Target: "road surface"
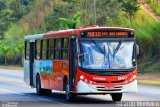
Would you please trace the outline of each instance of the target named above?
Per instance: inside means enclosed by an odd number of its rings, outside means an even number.
[[[120,102],[112,102],[111,97],[108,95],[92,95],[78,96],[75,100],[74,102],[68,102],[65,100],[65,96],[64,92],[57,92],[53,91],[51,96],[37,96],[35,92],[35,89],[33,89],[23,82],[23,72],[21,71],[10,70],[0,69],[0,107],[10,107],[5,105],[8,105],[6,104],[16,107],[22,107],[20,106],[29,107],[35,106],[44,107],[76,107],[106,107],[106,105],[109,106],[122,106]],[[135,101],[134,103],[141,101],[153,101],[155,105],[153,106],[160,106],[160,87],[148,86],[142,85],[138,85],[138,92],[136,93],[124,93],[123,95],[122,102],[124,101],[126,103],[125,101]]]

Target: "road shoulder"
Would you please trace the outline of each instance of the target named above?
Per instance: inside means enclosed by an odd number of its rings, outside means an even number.
[[[148,73],[146,74],[139,74],[138,79],[138,83],[144,85],[158,86],[160,87],[160,73],[154,73],[156,74],[152,73]]]
[[[22,71],[23,69],[23,67],[18,65],[0,65],[0,69],[6,69],[13,70],[17,70]]]

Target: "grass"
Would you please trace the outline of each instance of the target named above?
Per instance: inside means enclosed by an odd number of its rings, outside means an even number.
[[[17,70],[23,70],[23,67],[22,67],[18,65],[0,65],[0,69],[4,69]]]
[[[145,73],[143,74],[139,73],[138,78],[138,82],[139,84],[148,85],[156,86],[160,86],[160,72],[158,73]]]
[[[146,0],[146,1],[154,12],[159,16],[160,16],[160,1],[158,0],[156,0],[158,1],[154,3],[154,2],[150,0]]]
[[[160,80],[138,80],[138,84],[148,85],[155,86],[160,86]]]

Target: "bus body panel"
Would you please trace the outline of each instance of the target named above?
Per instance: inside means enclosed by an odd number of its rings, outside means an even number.
[[[28,84],[29,86],[30,84],[30,75],[29,64],[29,60],[25,60],[24,63],[24,82]]]
[[[37,74],[40,74],[39,63],[39,61],[38,60],[34,60],[33,69],[33,74],[34,78],[33,79],[34,87],[36,87],[36,78]]]
[[[84,94],[87,93],[112,93],[129,92],[137,92],[137,70],[134,71],[128,74],[125,74],[117,76],[99,76],[88,74],[83,72],[79,69],[77,69],[78,73],[77,74],[76,84],[76,88],[75,92],[78,93]],[[82,77],[83,75],[83,79]]]
[[[63,83],[62,85],[63,81],[63,77],[61,76],[62,70],[62,61],[55,61],[57,60],[53,61],[53,66],[54,64],[53,69],[53,74],[51,75],[50,82],[50,88],[55,90],[59,90],[62,91],[63,87]]]
[[[35,61],[35,66],[34,68],[35,74],[38,74],[40,75],[42,88],[46,89],[50,89],[55,90],[63,91],[63,82],[64,76],[68,77],[68,74],[67,76],[69,67],[68,61],[64,61],[60,60],[61,61],[55,60],[56,61],[48,60],[42,60],[40,61]],[[36,75],[35,76],[36,79]]]

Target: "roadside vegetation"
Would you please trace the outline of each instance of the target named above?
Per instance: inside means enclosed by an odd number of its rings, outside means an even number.
[[[88,26],[95,25],[94,14],[94,4],[93,0],[0,0],[0,39],[1,37],[0,44],[0,64],[21,64],[23,59],[24,37],[26,35],[41,33],[58,30],[71,28],[75,28]],[[138,57],[138,67],[140,72],[159,72],[160,66],[159,67],[160,61],[160,23],[155,21],[152,17],[142,9],[139,3],[135,0],[127,1],[129,0],[96,0],[96,24],[100,26],[104,26],[127,27],[136,29],[137,39],[137,43],[140,47],[140,54]],[[148,3],[154,0],[146,0]]]
[[[138,82],[139,84],[148,85],[156,86],[160,86],[160,80],[159,75],[156,74],[158,73],[147,73],[143,74],[139,74],[138,78]]]
[[[160,16],[160,0],[145,0],[148,5],[149,3],[149,5],[156,14]]]

